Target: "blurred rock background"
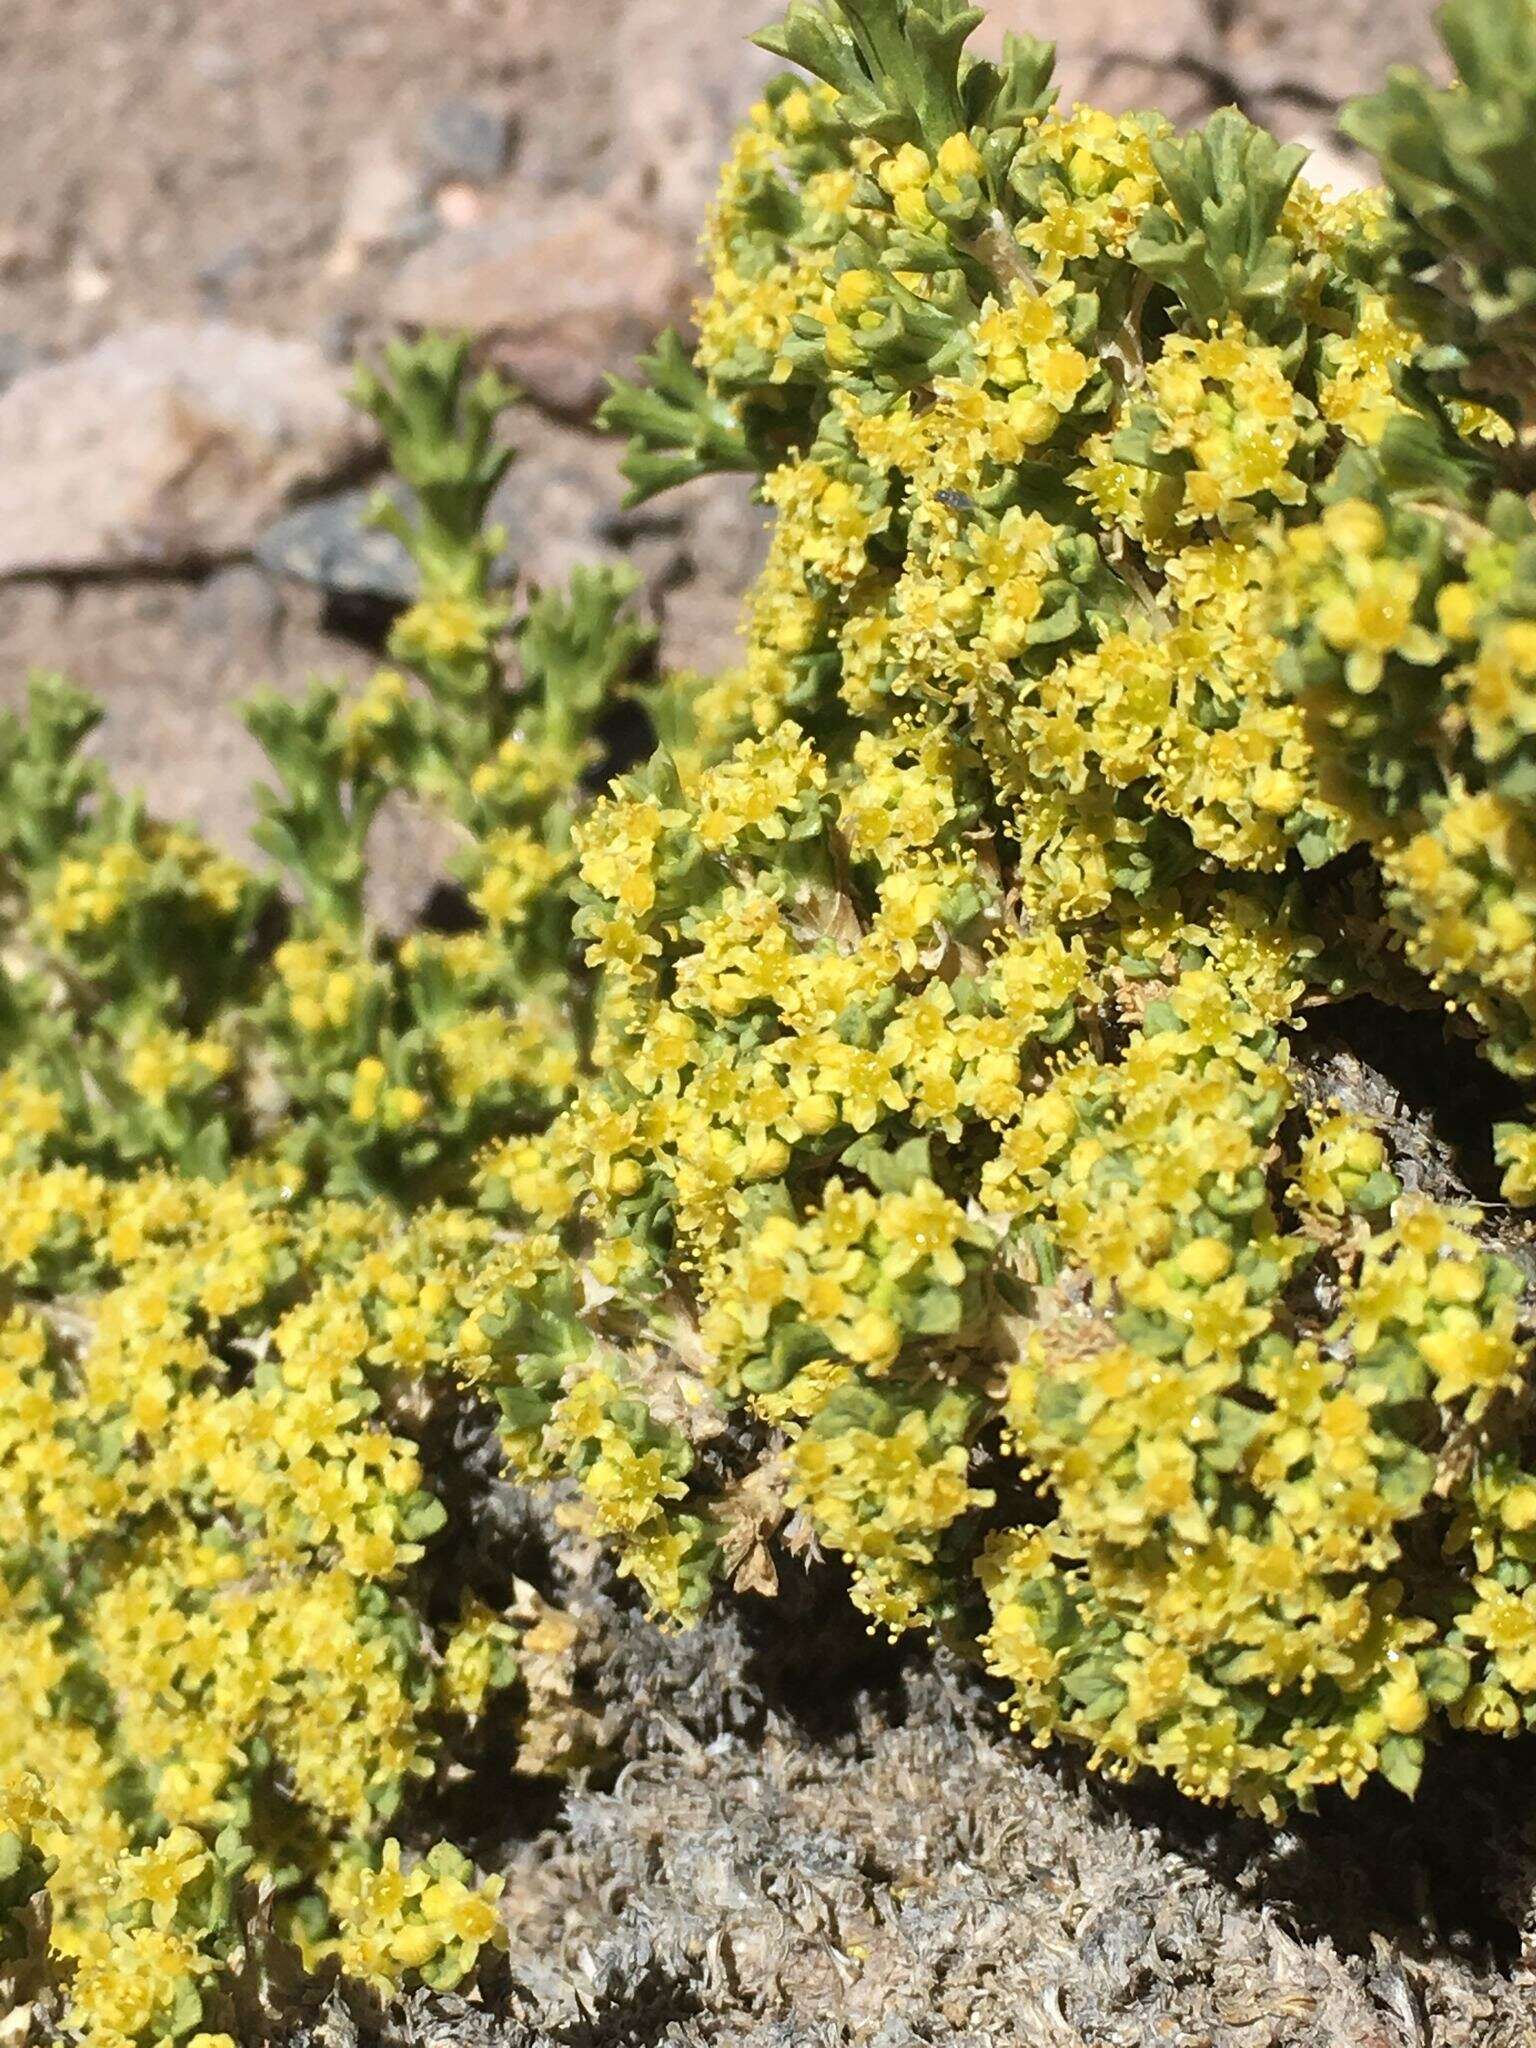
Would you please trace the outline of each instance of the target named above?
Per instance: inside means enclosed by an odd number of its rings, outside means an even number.
[[[265,0],[4,0],[0,7],[0,700],[14,702],[32,665],[63,667],[110,702],[104,746],[153,801],[239,838],[254,750],[226,707],[257,684],[367,668],[397,573],[390,552],[358,531],[376,452],[339,400],[348,362],[398,322],[456,323],[477,331],[529,394],[504,511],[515,557],[533,579],[555,578],[574,560],[628,550],[641,565],[669,664],[707,666],[729,658],[739,598],[761,548],[760,521],[735,484],[703,485],[633,519],[619,513],[618,450],[590,431],[605,371],[626,367],[660,326],[684,317],[697,284],[695,243],[727,135],[772,66],[744,40],[773,12],[772,0]],[[994,0],[987,35],[1025,28],[1058,40],[1063,93],[1119,107],[1150,102],[1191,121],[1226,101],[1317,147],[1322,176],[1357,176],[1332,136],[1336,106],[1396,61],[1432,59],[1431,0]]]

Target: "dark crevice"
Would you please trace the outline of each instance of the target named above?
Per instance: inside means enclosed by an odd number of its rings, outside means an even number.
[[[851,1604],[847,1571],[829,1561],[805,1564],[781,1555],[777,1560],[779,1591],[773,1598],[748,1593],[738,1597],[737,1614],[753,1685],[768,1712],[791,1722],[812,1739],[828,1739],[852,1733],[859,1723],[864,1706],[873,1697],[894,1698],[906,1670],[925,1653],[919,1639],[908,1636],[892,1642]]]
[[[584,786],[594,794],[606,790],[614,778],[631,774],[651,759],[655,746],[655,736],[643,704],[634,697],[627,697],[610,706],[599,723],[596,736],[602,749],[602,757],[584,777]]]
[[[1411,1801],[1374,1778],[1354,1801],[1335,1789],[1320,1797],[1315,1812],[1293,1816],[1281,1827],[1194,1805],[1166,1783],[1147,1778],[1118,1789],[1085,1777],[1095,1805],[1113,1804],[1242,1897],[1262,1899],[1305,1941],[1328,1940],[1342,1952],[1369,1960],[1381,1939],[1418,1962],[1446,1956],[1491,1979],[1516,1967],[1523,1953],[1522,1921],[1529,1892],[1529,1863],[1536,1833],[1536,1737],[1497,1742],[1482,1734],[1456,1734],[1431,1749],[1419,1791]]]
[[[403,603],[361,593],[325,591],[320,622],[323,631],[354,646],[379,660],[385,657],[393,626],[405,607]]]
[[[1488,1204],[1500,1204],[1500,1172],[1493,1154],[1493,1130],[1500,1121],[1524,1121],[1528,1110],[1519,1086],[1484,1059],[1473,1040],[1448,1030],[1437,1010],[1409,1011],[1360,995],[1323,1012],[1298,1042],[1303,1069],[1321,1095],[1333,1087],[1346,1099],[1364,1089],[1379,1099],[1358,1104],[1366,1113],[1390,1111],[1397,1125],[1408,1125],[1440,1151],[1442,1168],[1454,1176],[1464,1194]]]
[[[1199,83],[1214,104],[1237,106],[1241,111],[1248,112],[1245,90],[1239,78],[1216,59],[1189,52],[1166,57],[1152,56],[1134,49],[1109,47],[1096,52],[1090,81],[1094,86],[1117,66],[1126,65],[1189,78]]]

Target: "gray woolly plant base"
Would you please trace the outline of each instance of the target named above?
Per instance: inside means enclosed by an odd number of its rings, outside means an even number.
[[[610,1789],[572,1793],[558,1824],[511,1857],[512,1986],[488,2008],[425,1999],[392,2012],[387,2037],[422,2048],[871,2048],[1391,2048],[1526,2048],[1536,2031],[1536,1746],[1478,1741],[1444,1750],[1414,1805],[1387,1791],[1275,1832],[1147,1790],[1111,1786],[1016,1739],[969,1676],[920,1661],[819,1701],[815,1665],[803,1672],[806,1711],[796,1712],[739,1613],[676,1640],[614,1615],[612,1688],[629,1688],[634,1755]],[[315,2047],[358,2040],[336,2015],[313,2034]]]
[[[506,1869],[513,1940],[505,1981],[481,2005],[424,1997],[393,2008],[378,2037],[394,2048],[1061,2048],[1530,2048],[1536,2041],[1536,1741],[1457,1738],[1439,1745],[1412,1803],[1383,1785],[1276,1829],[1185,1802],[1158,1784],[1116,1785],[1093,1777],[1072,1753],[1038,1751],[1009,1731],[984,1680],[924,1650],[871,1643],[830,1568],[785,1564],[780,1598],[747,1597],[684,1635],[651,1628],[533,1502],[492,1485],[487,1509],[520,1546],[542,1545],[554,1589],[587,1625],[594,1700],[624,1762],[541,1817],[496,1820],[477,1847],[483,1861]],[[1493,1172],[1485,1140],[1500,1088],[1476,1056],[1368,1003],[1345,1006],[1309,1036],[1300,1056],[1306,1090],[1369,1113],[1387,1127],[1403,1181],[1442,1196],[1487,1202]],[[369,2036],[335,2007],[294,2048],[350,2048]],[[1536,1273],[1525,1228],[1487,1206],[1487,1231]]]

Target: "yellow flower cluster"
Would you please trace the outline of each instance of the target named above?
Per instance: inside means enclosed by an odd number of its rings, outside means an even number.
[[[345,1973],[386,1992],[409,1970],[430,1984],[452,1985],[464,1979],[482,1948],[504,1942],[506,1934],[495,1905],[502,1887],[499,1879],[470,1883],[467,1860],[442,1844],[409,1869],[402,1869],[401,1844],[392,1837],[384,1843],[376,1863],[346,1865],[325,1883],[326,1903],[340,1930],[332,1940],[305,1945],[305,1961],[308,1968],[333,1955]]]
[[[249,707],[276,781],[259,795],[259,841],[284,870],[292,896],[120,797],[79,753],[96,714],[62,682],[40,681],[25,718],[0,718],[0,1707],[8,1748],[0,1804],[0,1949],[87,2048],[230,2048],[300,1969],[362,1987],[468,1984],[502,1933],[497,1894],[441,1834],[440,1794],[490,1755],[556,1774],[595,1756],[595,1724],[574,1698],[582,1640],[483,1536],[498,1447],[524,1467],[590,1344],[574,1318],[580,1283],[557,1246],[476,1211],[482,1148],[531,1142],[573,1090],[586,1026],[586,994],[569,971],[574,825],[605,704],[643,637],[620,620],[629,582],[595,571],[515,612],[491,594],[486,505],[507,460],[488,433],[505,397],[493,380],[466,386],[464,351],[433,341],[395,352],[372,397],[403,471],[432,477],[433,523],[406,531],[426,592],[395,635],[400,661],[351,700],[327,687]],[[364,894],[370,821],[391,793],[425,803],[456,842],[446,918],[398,938],[377,930]],[[451,1462],[454,1444],[484,1444],[475,1475]]]
[[[570,1163],[552,1185],[552,1217],[569,1211],[571,1183],[599,1191],[589,1213],[612,1239],[594,1254],[673,1371],[638,1375],[624,1461],[611,1467],[597,1525],[618,1537],[708,1509],[684,1460],[637,1469],[633,1449],[669,1399],[699,1442],[723,1399],[791,1436],[779,1492],[855,1569],[855,1597],[882,1626],[931,1625],[963,1610],[972,1555],[992,1613],[976,1627],[1034,1731],[1077,1733],[1105,1764],[1154,1763],[1196,1793],[1264,1806],[1383,1770],[1411,1784],[1428,1709],[1500,1683],[1429,1621],[1454,1579],[1436,1576],[1410,1604],[1400,1581],[1407,1529],[1460,1512],[1468,1474],[1441,1483],[1427,1440],[1481,1427],[1526,1371],[1517,1322],[1518,1276],[1445,1211],[1399,1198],[1379,1135],[1343,1111],[1321,1115],[1273,1183],[1296,1103],[1283,1025],[1304,987],[1306,936],[1259,924],[1246,898],[1127,928],[1120,952],[1093,966],[1086,940],[1029,934],[976,859],[958,865],[905,950],[882,928],[883,892],[965,813],[953,737],[890,741],[906,772],[884,790],[869,734],[835,811],[827,763],[784,727],[775,746],[750,740],[670,803],[635,788],[601,808],[582,836],[583,870],[596,895],[582,917],[607,966],[607,1070],[559,1128]],[[1042,1497],[1042,1519],[1027,1540],[976,1535],[1007,1465]],[[1338,1303],[1298,1333],[1302,1298]],[[580,1397],[600,1410],[618,1389],[593,1379]],[[1164,1674],[1143,1704],[1137,1657]]]
[[[1306,1011],[1361,990],[1467,1013],[1513,1073],[1536,1073],[1536,871],[1530,867],[1536,548],[1523,504],[1426,504],[1499,458],[1511,431],[1391,288],[1381,197],[1331,202],[1296,177],[1300,161],[1231,113],[1185,139],[1158,120],[1052,106],[1042,52],[1015,41],[999,68],[929,48],[900,0],[877,10],[912,69],[872,70],[863,11],[822,0],[772,39],[827,82],[773,85],[729,163],[709,234],[714,286],[700,313],[701,406],[734,422],[774,521],[739,674],[676,694],[666,748],[580,828],[580,933],[599,981],[594,1073],[538,1153],[502,1154],[492,1180],[588,1261],[587,1325],[625,1364],[631,1452],[651,1424],[689,1447],[644,1476],[645,1527],[713,1526],[724,1569],[739,1555],[743,1490],[767,1527],[789,1513],[852,1568],[855,1598],[879,1626],[941,1630],[1010,1681],[1021,1726],[1076,1737],[1110,1770],[1162,1769],[1189,1792],[1269,1812],[1380,1773],[1411,1790],[1437,1716],[1479,1727],[1536,1725],[1536,1450],[1521,1401],[1530,1365],[1520,1277],[1463,1212],[1402,1191],[1381,1130],[1297,1081]],[[1499,1134],[1513,1196],[1536,1189],[1536,1139],[1520,1125]],[[721,1474],[722,1416],[738,1462]]]
[[[1289,534],[1280,553],[1277,583],[1286,672],[1355,837],[1370,847],[1378,868],[1387,921],[1408,962],[1449,1009],[1471,1019],[1491,1060],[1523,1083],[1536,1077],[1536,825],[1531,768],[1536,722],[1536,629],[1529,616],[1536,563],[1536,528],[1524,504],[1507,495],[1441,512],[1390,495],[1379,476],[1359,471],[1360,490],[1337,494],[1315,523]],[[1511,1125],[1499,1136],[1508,1198],[1531,1201],[1530,1133]]]
[[[151,826],[133,838],[117,839],[96,854],[65,859],[38,904],[36,916],[41,933],[54,941],[76,940],[89,961],[98,958],[103,950],[127,947],[132,933],[151,933],[175,915],[197,918],[216,930],[218,921],[234,918],[247,899],[252,885],[243,868],[180,829]]]
[[[1177,520],[1192,527],[1210,521],[1224,530],[1241,530],[1267,505],[1295,506],[1306,502],[1306,484],[1295,465],[1316,410],[1287,375],[1280,349],[1255,344],[1240,322],[1232,321],[1224,332],[1204,338],[1173,335],[1147,371],[1148,395],[1159,424],[1150,445],[1157,456],[1180,458],[1183,489]]]
[[[239,1885],[272,1886],[293,1940],[367,1981],[457,1981],[498,1931],[492,1900],[447,1848],[402,1869],[400,1844],[375,1839],[404,1796],[451,1754],[454,1730],[492,1711],[532,1712],[520,1645],[530,1613],[515,1587],[428,1627],[418,1581],[453,1533],[428,1486],[420,1447],[444,1404],[521,1397],[519,1350],[530,1315],[558,1321],[563,1296],[551,1246],[518,1241],[462,1212],[426,1211],[413,1223],[355,1204],[290,1205],[263,1176],[212,1184],[163,1173],[120,1183],[59,1167],[0,1180],[0,1284],[14,1304],[0,1332],[0,1674],[9,1768],[48,1788],[48,1808],[27,1813],[27,1838],[47,1860],[51,1955],[67,1986],[72,2027],[96,2048],[183,2038],[222,2005],[250,1938],[231,1899]],[[585,1736],[569,1692],[544,1673],[533,1738],[550,1758],[578,1753]]]

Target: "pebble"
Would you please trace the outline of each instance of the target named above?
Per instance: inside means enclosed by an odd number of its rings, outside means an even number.
[[[419,575],[406,549],[396,537],[372,524],[368,515],[379,493],[366,488],[337,492],[297,508],[275,522],[257,538],[254,549],[256,561],[274,576],[301,582],[333,596],[368,599],[395,606],[409,605],[419,592]],[[410,502],[403,485],[393,484],[386,488],[399,504]]]
[[[428,115],[421,133],[421,155],[428,172],[439,182],[460,181],[476,185],[491,184],[505,172],[512,149],[513,126],[509,112],[483,100],[457,97],[441,101]]]

